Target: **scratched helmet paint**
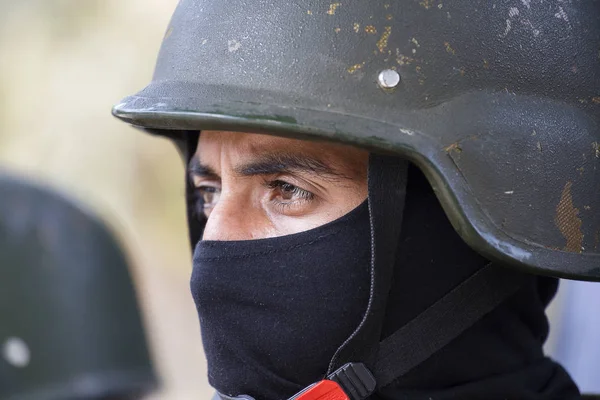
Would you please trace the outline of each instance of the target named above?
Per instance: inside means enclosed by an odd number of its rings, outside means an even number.
[[[150,359],[126,258],[120,246],[103,223],[71,201],[43,187],[0,173],[0,400],[136,399],[142,397],[156,387],[157,383]]]
[[[405,156],[425,172],[453,225],[468,244],[488,257],[540,274],[600,281],[600,2],[577,0],[456,0],[383,0],[325,3],[312,0],[287,1],[265,0],[198,1],[181,0],[166,32],[151,85],[115,106],[112,114],[125,121],[191,146],[200,129],[221,129],[260,132],[286,136],[334,140]]]

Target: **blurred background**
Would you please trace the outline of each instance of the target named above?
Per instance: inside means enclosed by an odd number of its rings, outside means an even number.
[[[106,219],[121,237],[134,264],[134,274],[155,362],[165,388],[155,398],[168,399],[205,399],[213,394],[208,386],[197,318],[188,283],[191,265],[184,210],[183,165],[174,147],[166,140],[142,134],[113,118],[109,111],[121,98],[142,88],[150,79],[158,49],[177,0],[0,0],[0,167],[46,182],[78,198]]]
[[[207,383],[205,365],[196,313],[188,287],[191,265],[186,233],[183,194],[183,166],[175,149],[166,140],[142,134],[111,117],[110,108],[122,98],[142,88],[149,82],[158,50],[176,0],[0,0],[0,167],[46,182],[77,197],[106,219],[121,237],[134,264],[134,276],[142,306],[154,360],[163,383],[163,388],[153,399],[208,399],[212,392]],[[580,328],[590,315],[600,316],[599,287],[569,283],[564,284],[550,311],[554,332],[547,345],[548,352],[566,362],[584,389],[600,391],[600,375],[596,364],[593,375],[581,355],[600,349],[600,333],[590,328]],[[593,349],[582,339],[590,336]],[[587,291],[592,295],[578,295]]]

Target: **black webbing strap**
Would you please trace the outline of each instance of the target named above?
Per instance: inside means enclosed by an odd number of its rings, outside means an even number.
[[[348,339],[341,345],[332,358],[327,374],[331,374],[345,363],[362,362],[371,369],[376,359],[376,347],[381,337],[382,322],[385,314],[387,298],[392,280],[403,214],[407,183],[408,161],[398,157],[376,154],[371,154],[369,160],[368,183],[368,196],[371,231],[371,285],[368,305],[362,320],[360,324]]]
[[[377,359],[373,373],[376,379],[378,388],[384,387],[405,374],[410,370],[420,364],[449,343],[499,305],[506,299],[517,291],[524,281],[524,274],[504,267],[493,266],[491,263],[474,274],[400,329],[382,341],[379,347]]]

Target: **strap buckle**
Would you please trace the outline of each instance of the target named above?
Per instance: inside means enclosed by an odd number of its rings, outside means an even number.
[[[373,376],[363,363],[347,363],[331,374],[326,379],[311,385],[289,399],[290,400],[363,400],[373,393],[376,386],[376,382]]]

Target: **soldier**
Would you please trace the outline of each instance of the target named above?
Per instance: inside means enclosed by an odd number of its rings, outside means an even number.
[[[103,223],[71,201],[49,189],[0,173],[0,331],[0,400],[139,399],[155,389],[157,382],[151,363],[125,255],[115,239]]]
[[[545,309],[557,290],[558,277],[600,281],[600,58],[600,3],[586,2],[401,0],[322,4],[308,1],[181,1],[167,30],[151,85],[113,107],[113,115],[148,132],[172,138],[189,164],[187,185],[189,233],[194,254],[191,288],[197,306],[211,384],[223,400],[235,397],[263,400],[336,398],[343,399],[577,399],[582,396],[566,372],[542,353],[548,330]]]

